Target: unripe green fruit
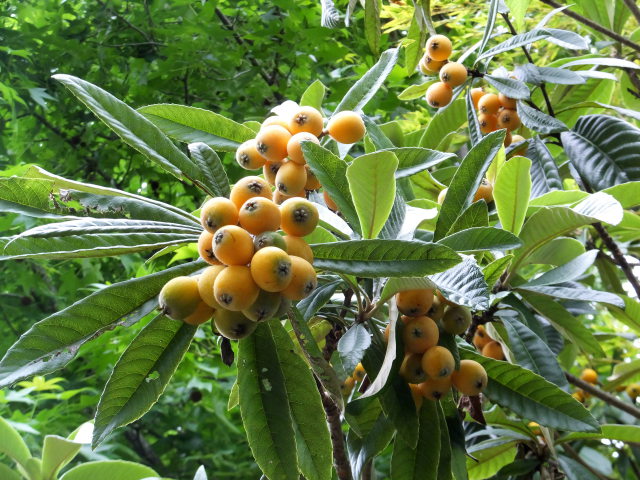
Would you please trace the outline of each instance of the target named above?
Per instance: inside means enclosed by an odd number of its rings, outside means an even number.
[[[261,249],[267,247],[276,247],[281,249],[287,252],[287,245],[284,237],[276,232],[271,231],[267,231],[254,236],[254,246],[256,252]]]
[[[279,293],[269,292],[261,290],[255,302],[247,309],[242,311],[245,316],[251,320],[258,322],[269,320],[278,312],[281,304],[281,296]]]
[[[172,279],[164,285],[159,295],[159,306],[162,313],[175,320],[183,320],[193,313],[202,301],[199,293],[197,277],[180,276]]]
[[[257,323],[249,319],[241,312],[220,309],[216,311],[214,319],[213,319],[216,330],[223,336],[232,340],[238,340],[246,337],[252,333],[257,326]]]
[[[471,323],[471,313],[468,308],[461,306],[449,306],[445,311],[442,320],[443,329],[447,332],[456,335],[464,333]]]

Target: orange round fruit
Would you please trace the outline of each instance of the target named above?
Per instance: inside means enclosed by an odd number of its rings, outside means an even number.
[[[292,277],[288,286],[282,291],[282,295],[290,300],[297,301],[307,297],[317,286],[317,275],[312,265],[302,258],[295,256],[291,256],[291,265]]]
[[[480,114],[478,117],[478,122],[482,133],[485,134],[491,133],[497,129],[498,120],[496,115],[486,114]]]
[[[474,360],[468,360],[461,360],[459,370],[453,372],[452,376],[451,376],[453,384],[458,391],[464,395],[471,396],[479,395],[487,385],[488,379],[487,374],[483,366]]]
[[[327,126],[327,130],[331,138],[342,144],[352,144],[357,142],[363,138],[366,132],[366,128],[363,119],[358,113],[351,111],[342,111],[333,115],[329,121]]]
[[[302,165],[307,164],[302,150],[302,146],[301,142],[308,141],[319,145],[320,142],[316,136],[310,133],[306,132],[301,132],[292,136],[287,145],[287,149],[289,160],[298,164]]]
[[[455,366],[455,361],[453,356],[447,348],[440,346],[435,346],[428,349],[423,355],[421,359],[421,364],[423,369],[429,378],[437,378],[450,376],[454,370]]]
[[[199,235],[198,246],[198,250],[200,257],[208,263],[212,265],[221,265],[221,263],[215,256],[213,252],[213,247],[212,243],[214,234],[211,233],[205,230]]]
[[[269,126],[262,128],[257,135],[255,140],[257,150],[264,159],[271,162],[280,162],[287,157],[287,144],[292,135],[286,128],[278,125],[269,125]]]
[[[317,177],[313,171],[309,166],[310,165],[305,165],[306,172],[307,176],[307,180],[303,188],[308,191],[311,190],[316,190],[320,189],[322,185]]]
[[[213,243],[213,252],[217,259],[226,265],[245,265],[249,263],[253,255],[254,251],[253,240],[248,232],[239,226],[228,225],[218,230],[214,236]]]
[[[462,64],[457,62],[449,62],[440,69],[439,75],[442,82],[447,84],[451,87],[456,87],[463,84],[467,78],[467,71],[466,67]]]
[[[497,95],[493,93],[485,93],[478,101],[478,109],[480,113],[490,115],[496,115],[498,112],[500,107],[500,103]]]
[[[404,326],[403,333],[404,345],[406,353],[414,353],[421,354],[430,348],[437,345],[439,338],[439,331],[436,323],[431,318],[424,316],[419,316],[410,321]]]
[[[230,200],[224,197],[216,197],[207,201],[202,207],[200,217],[201,223],[204,228],[211,233],[215,233],[219,228],[225,225],[233,225],[238,223],[238,207]]]
[[[342,383],[340,388],[343,396],[347,397],[351,394],[353,390],[355,385],[355,381],[353,377],[347,377],[343,383]]]
[[[478,103],[481,97],[485,95],[483,88],[479,87],[475,88],[472,88],[470,93],[473,104],[475,109],[477,110],[478,108]]]
[[[398,292],[396,295],[396,301],[398,308],[401,313],[408,316],[424,316],[430,309],[433,303],[434,293],[432,289],[414,289]]]
[[[287,196],[291,196],[303,190],[306,184],[307,179],[307,175],[305,166],[288,160],[287,162],[283,163],[276,176],[276,187],[279,192]]]
[[[336,203],[333,201],[325,189],[323,192],[323,196],[325,203],[327,207],[328,208],[333,211],[338,211],[338,207]]]
[[[235,158],[238,164],[243,168],[249,170],[254,170],[262,167],[265,163],[265,159],[257,151],[255,138],[241,144],[238,148],[236,152]]]
[[[249,267],[241,265],[227,267],[218,274],[214,282],[214,295],[216,300],[223,309],[234,311],[241,311],[247,309],[254,303],[258,296],[260,290],[254,281]]]
[[[296,197],[285,200],[280,206],[281,212],[281,227],[283,231],[289,235],[303,237],[313,232],[317,225],[319,220],[319,214],[317,208],[309,201],[305,199]]]
[[[493,340],[487,333],[483,325],[479,325],[477,328],[473,338],[473,343],[476,348],[481,352],[485,345]]]
[[[447,60],[439,61],[434,60],[427,55],[422,57],[419,65],[422,73],[426,75],[432,75],[437,73],[441,70],[443,66],[449,62]]]
[[[300,106],[295,112],[289,122],[289,130],[293,135],[303,132],[309,133],[317,137],[323,132],[323,118],[321,112],[310,106]]]
[[[517,106],[517,102],[516,100],[509,97],[508,97],[502,93],[498,93],[498,97],[500,104],[504,109],[508,109],[515,110]]]
[[[503,109],[498,116],[498,128],[504,128],[509,130],[509,131],[517,129],[521,124],[521,122],[516,110],[507,109]]]
[[[279,207],[271,200],[261,197],[254,197],[245,202],[239,212],[239,220],[240,226],[250,233],[256,235],[266,231],[277,231],[280,227],[281,214]]]
[[[292,279],[292,262],[291,258],[286,252],[279,248],[271,246],[263,248],[257,251],[252,258],[250,268],[253,279],[261,289],[270,292],[280,292],[288,286]]]
[[[262,128],[274,125],[280,126],[288,130],[289,125],[288,121],[283,118],[284,117],[279,116],[275,115],[277,116],[272,116],[268,117],[262,122],[261,127]]]
[[[198,282],[196,277],[180,276],[169,280],[162,288],[159,295],[159,308],[163,314],[175,320],[183,320],[193,313],[202,301],[198,289]]]
[[[586,382],[594,385],[598,383],[598,375],[597,373],[594,369],[588,368],[582,371],[581,375],[581,379]]]
[[[448,59],[451,54],[452,50],[452,43],[446,36],[442,35],[433,35],[427,40],[426,47],[426,53],[428,57],[436,61],[443,61]]]
[[[289,235],[283,237],[286,247],[286,251],[291,255],[303,258],[305,260],[311,264],[313,264],[314,256],[311,248],[307,242],[303,238]]]
[[[424,382],[419,385],[420,390],[425,398],[435,401],[442,399],[450,391],[452,382],[451,376],[446,377],[434,378],[429,378]]]
[[[453,91],[450,85],[443,82],[437,82],[431,85],[430,85],[426,92],[425,97],[426,100],[429,105],[434,108],[440,108],[444,107],[450,103],[453,96]]]
[[[484,177],[479,187],[474,196],[473,202],[475,202],[481,199],[485,200],[486,203],[489,203],[493,201],[493,187]]]
[[[445,331],[454,335],[458,335],[464,333],[471,324],[472,316],[470,311],[468,308],[461,306],[447,306],[443,314],[442,321],[443,328]]]
[[[216,310],[203,301],[201,301],[192,314],[186,317],[183,321],[190,325],[197,326],[206,322],[211,319],[214,314]]]
[[[257,327],[257,323],[247,318],[242,312],[220,309],[216,311],[213,321],[215,329],[223,336],[232,340],[238,340],[246,337],[252,333]]]
[[[198,277],[198,290],[201,298],[206,304],[215,309],[221,308],[214,295],[214,284],[215,280],[221,271],[227,267],[220,265],[214,265],[206,268]]]
[[[422,364],[422,354],[407,354],[404,359],[399,370],[399,373],[406,382],[413,384],[418,384],[425,381],[427,377],[427,375],[423,369]]]
[[[352,377],[357,381],[361,381],[365,378],[366,372],[364,366],[360,363],[359,363],[354,370]]]
[[[270,199],[272,195],[270,186],[266,180],[256,176],[248,176],[239,180],[232,188],[230,194],[230,199],[236,207],[239,210],[248,199],[256,197],[262,197]],[[237,220],[233,223],[237,223]]]
[[[283,236],[278,233],[274,231],[265,231],[255,236],[253,242],[256,253],[260,249],[271,246],[279,248],[287,252],[287,244]]]
[[[482,354],[483,356],[497,360],[505,360],[504,352],[500,343],[496,341],[491,341],[485,345],[482,350]]]
[[[274,317],[277,313],[281,304],[281,298],[280,294],[261,290],[260,291],[257,298],[249,308],[242,310],[242,313],[248,318],[256,322],[260,322],[268,320]]]
[[[277,163],[273,162],[266,162],[263,167],[263,175],[265,179],[270,185],[275,186],[276,176],[279,169],[282,165],[281,161]]]

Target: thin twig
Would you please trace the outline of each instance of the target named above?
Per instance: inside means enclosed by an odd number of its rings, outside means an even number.
[[[597,23],[592,21],[587,18],[568,9],[564,9],[561,13],[574,19],[612,39],[637,51],[640,52],[640,45],[604,27]],[[560,8],[564,6],[553,0],[539,0],[542,2],[554,8]]]
[[[640,23],[640,9],[637,5],[635,1],[636,0],[623,0],[628,9],[629,9],[639,23]]]
[[[587,382],[568,373],[565,373],[568,382],[580,388],[586,392],[605,401],[607,403],[639,419],[640,419],[640,410],[630,403],[624,402],[612,395]]]
[[[638,298],[640,298],[640,283],[633,273],[633,269],[629,264],[617,244],[610,235],[604,226],[600,222],[596,222],[593,226],[615,259],[616,263],[623,271],[629,282],[634,289]]]

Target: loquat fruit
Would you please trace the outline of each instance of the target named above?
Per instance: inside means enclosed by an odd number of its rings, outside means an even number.
[[[234,311],[241,311],[249,308],[257,299],[260,289],[253,279],[250,268],[243,265],[236,265],[227,267],[218,274],[214,282],[214,297],[223,309]]]
[[[286,250],[290,255],[300,257],[302,258],[311,264],[313,264],[314,256],[311,248],[307,242],[303,238],[289,235],[283,236],[286,246]]]
[[[355,380],[351,377],[347,377],[341,385],[340,390],[341,388],[341,392],[344,397],[348,397],[352,392],[354,388],[355,384]]]
[[[452,50],[452,45],[450,40],[446,36],[442,35],[433,35],[427,40],[426,47],[426,53],[428,56],[430,58],[437,61],[443,61],[448,59],[451,54]]]
[[[204,229],[211,233],[215,233],[221,226],[238,224],[238,207],[230,200],[224,197],[216,197],[207,201],[202,207],[200,217],[201,223]]]
[[[494,115],[498,113],[500,107],[500,103],[497,95],[493,93],[487,93],[479,98],[478,103],[478,110],[481,114]]]
[[[279,207],[272,200],[261,197],[255,197],[246,201],[241,208],[239,212],[239,220],[240,226],[250,233],[256,235],[266,231],[274,231],[279,229],[280,225],[281,215]]]
[[[276,175],[276,187],[279,192],[287,196],[291,196],[303,190],[306,184],[307,178],[307,172],[305,166],[288,160],[287,162],[283,163]]]
[[[515,110],[517,106],[517,102],[516,100],[509,97],[508,97],[502,93],[499,93],[498,96],[499,102],[501,106],[505,109]]]
[[[263,175],[265,179],[270,185],[275,186],[276,176],[278,171],[282,164],[281,162],[266,162],[263,167]]]
[[[409,384],[409,386],[411,393],[413,399],[417,410],[419,411],[421,409],[424,399],[424,397],[421,390],[419,385],[413,384]]]
[[[638,396],[640,396],[640,384],[634,383],[629,385],[628,385],[625,391],[630,398],[635,401]]]
[[[215,309],[221,308],[214,295],[214,282],[220,272],[227,267],[220,265],[215,265],[206,268],[198,277],[198,290],[201,298],[206,304]]]
[[[338,211],[338,207],[336,203],[331,198],[326,190],[323,191],[323,196],[326,206],[331,210],[335,212]]]
[[[250,307],[241,311],[248,318],[256,322],[260,322],[268,320],[274,317],[280,308],[281,302],[281,297],[280,293],[268,292],[264,290],[260,290],[257,298]]]
[[[213,320],[215,329],[223,336],[232,340],[238,340],[249,336],[257,328],[257,323],[247,318],[242,312],[223,309],[217,310]]]
[[[484,346],[492,340],[486,331],[485,327],[483,325],[479,325],[476,330],[474,334],[473,341],[474,346],[481,352]]]
[[[279,248],[287,252],[287,245],[285,240],[283,236],[278,233],[274,231],[265,231],[255,236],[253,241],[254,245],[254,248],[256,252],[261,249],[267,247],[271,246]]]
[[[217,311],[202,300],[199,305],[196,307],[195,311],[184,319],[184,322],[190,325],[197,326],[206,322],[211,319],[214,314]]]
[[[498,114],[498,128],[504,128],[510,131],[518,128],[522,124],[516,110],[504,109]]]
[[[487,385],[488,381],[487,373],[482,365],[473,360],[464,359],[466,360],[461,360],[459,370],[453,372],[452,376],[451,376],[453,384],[458,391],[464,395],[471,396],[477,395],[482,392]]]
[[[289,160],[298,164],[302,165],[307,164],[303,154],[301,142],[308,141],[319,145],[320,143],[317,137],[311,133],[307,132],[300,132],[292,136],[287,145],[287,149]]]
[[[301,106],[293,115],[289,122],[289,130],[293,135],[303,132],[309,133],[317,137],[323,132],[323,118],[321,112],[310,106]]]
[[[238,211],[248,199],[258,197],[271,198],[271,188],[267,181],[257,176],[248,176],[239,180],[232,188],[230,194],[230,199],[236,207]],[[236,220],[233,224],[237,223],[237,218]]]
[[[451,388],[452,380],[451,376],[446,377],[434,378],[429,378],[419,385],[420,390],[425,398],[436,401],[441,399],[447,395]]]
[[[442,317],[442,321],[443,329],[450,334],[457,335],[464,333],[471,324],[472,316],[470,311],[468,308],[461,306],[447,306]]]
[[[575,391],[572,395],[573,398],[582,403],[584,403],[586,399],[586,398],[583,391],[581,390]]]
[[[364,366],[360,363],[359,363],[354,370],[352,377],[357,381],[361,381],[365,378],[366,372]]]
[[[252,258],[250,268],[253,279],[260,288],[269,292],[280,292],[284,290],[292,280],[292,258],[283,250],[276,247],[266,247],[257,251]]]
[[[478,109],[478,103],[481,97],[485,95],[483,88],[479,87],[475,88],[472,88],[470,92],[471,97],[473,105],[476,110]]]
[[[413,289],[399,292],[396,295],[396,301],[399,311],[403,314],[409,316],[424,316],[430,309],[433,303],[434,293],[432,289]]]
[[[262,128],[258,133],[255,140],[257,150],[264,159],[271,162],[282,162],[287,156],[287,145],[292,135],[286,128],[278,125],[269,125],[269,126]]]
[[[292,301],[287,298],[281,295],[281,300],[280,305],[278,310],[274,316],[277,318],[284,316],[288,312],[291,307]]]
[[[422,57],[422,58],[419,64],[421,72],[426,75],[432,75],[438,73],[442,68],[442,67],[448,63],[448,60],[438,61],[434,60],[427,55]]]
[[[598,376],[597,372],[593,369],[589,368],[585,368],[581,373],[581,374],[580,378],[584,381],[586,382],[594,385],[598,383]]]
[[[429,105],[434,108],[440,108],[444,107],[450,103],[452,99],[453,95],[453,91],[450,85],[446,83],[442,82],[437,82],[431,85],[430,85],[426,92],[425,97],[426,100]]]
[[[403,336],[405,353],[412,353],[421,354],[430,348],[437,345],[439,338],[439,331],[436,323],[431,318],[424,316],[419,316],[406,323],[403,330]]]
[[[202,301],[198,288],[198,281],[196,277],[183,276],[179,276],[168,281],[161,290],[159,296],[159,308],[163,314],[175,320],[184,320],[190,315],[194,313]]]
[[[198,245],[198,250],[200,257],[208,263],[212,265],[221,265],[221,262],[219,262],[213,253],[213,248],[212,243],[214,235],[205,229],[199,236]]]
[[[322,185],[317,177],[313,171],[309,166],[310,165],[305,165],[307,176],[307,180],[305,184],[304,189],[308,191],[311,190],[316,190],[320,189]]]
[[[439,76],[442,83],[448,84],[451,88],[456,87],[462,84],[466,81],[467,77],[467,71],[466,67],[462,64],[457,62],[449,62],[440,69]]]
[[[534,435],[541,435],[540,425],[536,422],[532,422],[534,421],[530,422],[529,422],[527,426],[531,430]]]
[[[491,133],[497,129],[498,119],[496,115],[488,114],[480,114],[478,117],[478,122],[480,127],[480,131],[484,134]]]
[[[333,115],[327,125],[327,130],[331,138],[342,144],[352,144],[357,142],[363,138],[366,132],[366,128],[363,119],[358,113],[351,111],[342,111]]]
[[[213,243],[213,252],[217,259],[226,265],[245,265],[249,263],[253,255],[254,251],[253,241],[249,233],[245,230],[238,226],[232,225],[228,225],[218,230],[214,236]]]
[[[487,203],[493,202],[493,187],[487,180],[483,178],[479,187],[474,196],[473,202],[476,202],[482,199]]]
[[[447,348],[440,346],[434,346],[425,351],[421,358],[421,362],[422,368],[429,378],[437,378],[450,376],[454,370],[455,366],[455,360],[452,354]]]
[[[418,384],[425,381],[427,377],[422,365],[422,354],[406,354],[399,370],[399,373],[406,382],[413,384]]]
[[[284,118],[280,116],[274,115],[276,116],[272,116],[268,117],[262,122],[261,127],[262,128],[274,125],[280,126],[288,130],[289,128],[289,122]]]
[[[433,302],[429,310],[426,315],[427,316],[435,321],[440,321],[443,317],[445,310],[448,307],[443,303],[440,300],[437,295],[433,297]]]
[[[317,275],[312,265],[302,258],[295,256],[291,256],[291,265],[292,277],[288,286],[282,291],[282,295],[290,300],[301,300],[309,295],[317,286]]]
[[[491,341],[485,345],[482,350],[482,354],[483,356],[497,360],[505,360],[504,352],[500,343],[496,341]]]
[[[301,198],[289,198],[282,203],[280,207],[281,211],[281,227],[284,232],[290,235],[302,237],[311,233],[317,226],[319,219],[319,214],[317,208],[308,200]]]
[[[236,152],[235,158],[238,164],[243,168],[249,170],[254,170],[262,167],[265,163],[265,159],[257,151],[255,138],[241,144],[238,148]]]

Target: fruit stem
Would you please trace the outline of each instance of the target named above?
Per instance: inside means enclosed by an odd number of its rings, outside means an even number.
[[[565,377],[567,378],[568,382],[580,388],[586,392],[605,401],[608,404],[614,406],[623,411],[639,419],[640,419],[640,410],[631,404],[620,400],[620,399],[577,377],[565,372]]]

